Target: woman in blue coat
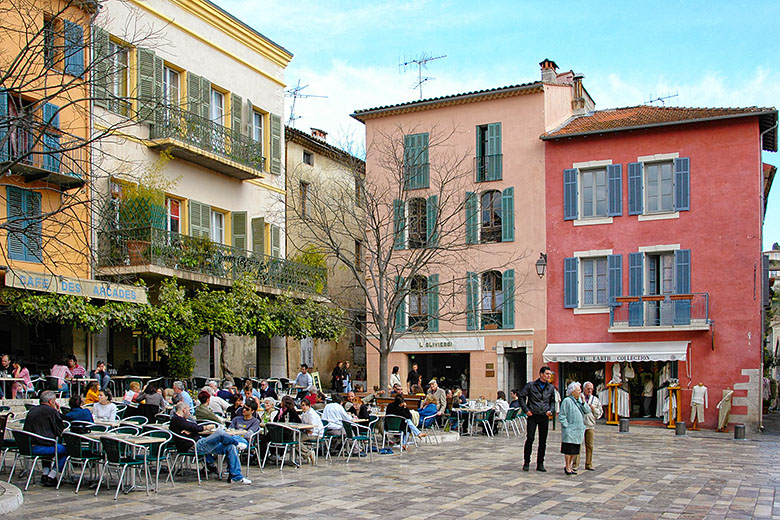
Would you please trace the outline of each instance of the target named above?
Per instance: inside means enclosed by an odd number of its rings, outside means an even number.
[[[424,428],[432,423],[437,413],[437,409],[436,398],[432,395],[429,394],[424,400],[423,407],[418,410],[420,418],[419,427]]]
[[[584,439],[585,429],[584,418],[586,414],[592,413],[591,408],[580,400],[581,392],[581,385],[577,382],[571,382],[567,388],[567,395],[560,404],[560,409],[558,418],[561,425],[561,431],[562,439],[561,452],[565,457],[565,475],[571,475],[576,474],[572,467],[573,460],[580,452],[580,448]]]

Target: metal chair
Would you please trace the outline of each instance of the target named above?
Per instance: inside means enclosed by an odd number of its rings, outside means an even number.
[[[423,417],[421,422],[420,429],[428,434],[424,437],[426,440],[432,438],[436,445],[440,444],[439,443],[438,434],[438,425],[437,420],[439,416],[437,415],[433,415],[431,416]]]
[[[156,466],[155,483],[155,492],[158,492],[159,482],[159,476],[162,462],[165,460],[169,475],[172,474],[172,468],[169,448],[173,437],[171,432],[157,429],[143,433],[141,436],[151,437],[165,439],[163,442],[150,444],[147,459],[149,463],[154,462]],[[175,487],[175,483],[172,477],[171,480],[172,486]]]
[[[122,434],[135,435],[139,435],[141,432],[141,428],[136,426],[130,425],[124,425],[109,429],[106,433]]]
[[[347,449],[347,458],[346,463],[348,464],[351,458],[352,453],[356,447],[362,451],[367,451],[369,455],[369,460],[372,461],[371,452],[372,440],[371,430],[368,426],[364,426],[344,421],[342,423],[345,434],[345,439],[341,450]]]
[[[41,472],[43,472],[43,461],[50,461],[58,468],[58,459],[57,450],[51,455],[37,455],[33,454],[34,439],[36,444],[51,445],[56,446],[57,440],[21,430],[14,430],[12,431],[18,450],[7,482],[11,482],[16,467],[19,460],[27,461],[31,461],[27,480],[24,489],[26,491],[34,474],[36,464],[40,462],[41,468]]]
[[[384,430],[382,443],[382,447],[384,450],[386,441],[388,438],[398,436],[400,445],[403,445],[405,438],[408,434],[408,425],[404,417],[393,415],[386,415],[384,418]],[[402,448],[400,452],[404,452]]]
[[[245,475],[248,479],[250,466],[251,456],[253,452],[257,456],[258,467],[263,471],[261,463],[260,444],[260,438],[264,432],[259,428],[257,431],[253,433],[247,438],[248,446],[245,451],[247,458]],[[242,454],[239,451],[239,456]]]
[[[0,405],[0,414],[3,414],[7,413],[11,411],[11,407],[9,406],[2,405],[1,407]]]
[[[162,424],[166,423],[170,421],[171,417],[169,414],[161,413],[157,413],[155,416],[155,423],[158,424]]]
[[[117,420],[118,419],[122,419],[128,408],[128,406],[124,404],[115,404],[117,410],[116,415]]]
[[[17,447],[15,441],[12,439],[5,439],[6,430],[9,419],[13,418],[14,414],[10,412],[0,415],[0,450],[2,454],[0,457],[0,471],[4,470],[5,459],[9,451],[17,452]]]
[[[63,432],[63,439],[67,452],[67,456],[64,470],[60,473],[56,488],[59,489],[66,471],[70,471],[73,475],[73,464],[80,464],[82,468],[80,474],[74,494],[78,494],[87,467],[91,464],[96,468],[103,460],[100,441],[80,434],[69,432]]]
[[[118,494],[122,487],[126,471],[129,467],[133,471],[140,468],[144,470],[147,497],[149,494],[149,482],[150,478],[147,458],[148,454],[148,446],[133,443],[110,435],[100,437],[105,455],[105,461],[103,465],[95,494],[97,497],[107,469],[112,468],[121,469],[120,475],[115,494],[114,500],[117,500]],[[134,453],[137,449],[143,453],[142,457]]]
[[[473,424],[476,426],[480,425],[484,428],[485,432],[489,437],[493,437],[493,432],[492,427],[493,419],[495,414],[495,410],[491,409],[474,413]]]
[[[518,436],[517,427],[515,420],[519,409],[515,408],[510,408],[507,413],[505,418],[495,418],[494,423],[497,429],[502,427],[508,438],[510,426],[515,436]]]
[[[173,472],[169,473],[169,477],[173,482],[173,476],[180,459],[184,462],[191,459],[195,464],[195,468],[197,473],[198,485],[201,485],[200,464],[203,461],[206,480],[208,480],[208,470],[205,468],[206,464],[205,454],[200,454],[197,449],[197,444],[195,440],[185,436],[170,432],[172,436],[176,450],[176,456],[173,463]]]
[[[133,416],[124,418],[122,421],[124,423],[132,423],[137,425],[142,426],[148,423],[149,421],[146,416],[138,415]]]
[[[326,460],[333,462],[330,454],[331,450],[331,446],[334,439],[338,439],[343,442],[343,433],[334,433],[333,430],[328,428],[329,421],[325,420],[322,420],[323,426],[323,432],[322,441],[326,446]]]
[[[263,469],[267,459],[271,448],[275,449],[278,457],[278,449],[284,449],[281,460],[280,471],[283,469],[284,463],[287,453],[290,447],[291,461],[296,467],[300,465],[295,462],[294,455],[299,442],[295,437],[299,437],[300,431],[280,423],[267,423],[266,427],[269,437],[269,441],[266,448],[266,452],[261,467]]]

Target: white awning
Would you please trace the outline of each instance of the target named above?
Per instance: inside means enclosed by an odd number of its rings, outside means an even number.
[[[653,361],[685,361],[689,341],[666,341],[664,342],[619,342],[597,343],[570,343],[548,344],[543,354],[543,362],[630,362]]]

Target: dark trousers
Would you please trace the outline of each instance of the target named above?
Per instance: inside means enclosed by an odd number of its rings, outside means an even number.
[[[524,450],[524,464],[530,463],[537,426],[539,430],[539,440],[537,452],[537,465],[543,465],[546,449],[546,443],[548,434],[549,420],[546,415],[537,415],[535,414],[527,417],[527,434]]]

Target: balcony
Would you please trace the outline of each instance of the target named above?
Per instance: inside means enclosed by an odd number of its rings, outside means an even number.
[[[23,176],[24,182],[44,181],[57,185],[64,190],[79,188],[85,184],[85,174],[88,170],[87,145],[85,140],[65,135],[48,135],[36,140],[34,131],[28,128],[15,128],[0,150],[0,164],[4,167],[9,164],[11,173]]]
[[[474,163],[475,177],[477,182],[489,181],[502,179],[502,160],[503,154],[494,154],[490,155],[479,155],[474,157]]]
[[[151,149],[166,149],[173,155],[239,180],[257,179],[262,177],[265,165],[265,159],[262,155],[262,147],[260,143],[213,121],[177,107],[160,107],[155,111],[154,120],[150,130]]]
[[[711,323],[709,316],[709,293],[693,293],[691,294],[650,295],[617,297],[615,302],[610,306],[610,323],[608,331],[613,333],[647,331],[659,332],[668,331],[688,331],[711,330]]]
[[[205,238],[188,236],[151,227],[102,231],[98,233],[98,262],[100,275],[135,274],[150,274],[162,277],[175,276],[183,279],[215,285],[230,286],[234,280],[247,273],[255,277],[259,286],[273,289],[267,292],[278,293],[289,291],[324,296],[327,292],[327,276],[326,269],[254,253],[214,242]]]

